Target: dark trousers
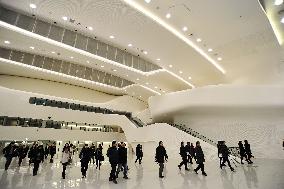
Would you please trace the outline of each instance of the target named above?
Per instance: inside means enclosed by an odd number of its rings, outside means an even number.
[[[159,163],[159,177],[160,177],[164,176],[162,175],[163,173],[164,167],[164,163]]]
[[[116,180],[116,169],[117,163],[111,163],[111,167],[110,180]]]
[[[192,156],[190,155],[188,155],[187,161],[192,164],[193,164],[192,160]]]
[[[179,165],[180,168],[183,164],[185,167],[185,169],[189,169],[187,167],[187,157],[185,155],[183,158],[182,156],[182,161]]]
[[[119,163],[118,166],[116,174],[117,177],[123,166],[123,173],[125,178],[127,175],[127,169],[128,171],[127,163]]]
[[[11,163],[12,159],[12,157],[6,157],[5,170],[9,170],[8,169]]]
[[[138,160],[140,165],[141,164],[142,158],[142,156],[137,156],[136,161],[135,159],[135,164]]]
[[[90,162],[86,161],[82,161],[81,164],[81,172],[83,176],[86,176],[86,174],[88,167],[88,163]]]
[[[91,158],[93,162],[94,165],[95,163],[95,157],[93,155],[92,158]]]
[[[22,161],[24,158],[23,157],[19,157],[19,160],[18,165],[20,166],[22,162]]]
[[[53,163],[53,160],[54,154],[51,154],[50,164],[51,163]]]
[[[65,174],[66,170],[66,169],[68,162],[64,162],[66,163],[62,163],[63,169],[62,174],[62,178],[65,179],[66,172]]]
[[[96,167],[99,167],[100,170],[101,162],[99,158],[98,157],[96,160]]]
[[[228,158],[228,155],[226,158],[226,156],[222,158],[223,160],[221,167],[222,169],[222,165],[223,167],[226,162],[227,162],[229,167],[232,169],[230,162]]]
[[[200,168],[203,174],[204,172],[204,164],[203,163],[199,163],[197,168],[195,169],[196,171],[197,172]]]
[[[33,176],[37,175],[38,169],[39,169],[39,165],[41,161],[35,160],[34,162],[33,175]]]

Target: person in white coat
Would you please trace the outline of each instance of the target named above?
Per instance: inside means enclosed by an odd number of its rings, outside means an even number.
[[[63,166],[62,179],[65,179],[65,177],[66,173],[65,175],[66,168],[68,164],[68,162],[70,158],[70,152],[68,147],[66,147],[63,149],[61,162]]]

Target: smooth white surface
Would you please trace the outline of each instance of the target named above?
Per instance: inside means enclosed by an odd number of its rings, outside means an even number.
[[[205,169],[208,175],[207,177],[202,176],[199,172],[198,176],[192,171],[197,165],[190,166],[191,171],[185,172],[183,168],[180,172],[176,166],[180,163],[180,159],[172,159],[170,155],[169,161],[165,167],[165,179],[158,179],[158,165],[154,163],[152,158],[143,159],[142,165],[134,164],[134,159],[130,158],[128,162],[130,170],[128,175],[130,180],[123,180],[121,172],[119,176],[117,185],[108,181],[110,166],[107,162],[104,162],[99,172],[91,165],[88,170],[86,179],[81,179],[80,167],[80,163],[67,167],[67,175],[65,180],[61,179],[62,166],[58,162],[57,158],[54,164],[46,163],[40,165],[39,175],[32,177],[32,165],[30,169],[24,161],[23,167],[18,168],[12,164],[11,168],[6,172],[3,171],[4,162],[2,157],[0,164],[0,183],[1,189],[57,189],[61,188],[90,189],[147,189],[186,189],[190,188],[203,189],[283,189],[284,185],[283,176],[284,178],[284,164],[283,160],[277,160],[257,159],[252,166],[244,165],[238,165],[236,172],[232,172],[227,168],[220,170],[218,166],[218,162],[210,162],[205,163]]]

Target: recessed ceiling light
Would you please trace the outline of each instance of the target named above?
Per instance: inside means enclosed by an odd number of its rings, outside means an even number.
[[[69,20],[68,19],[68,17],[64,16],[61,18],[65,21]]]
[[[114,69],[112,70],[115,72],[118,70]]]
[[[169,19],[171,16],[170,12],[169,14],[168,12],[166,15],[166,19],[167,17]]]
[[[148,81],[147,83],[146,81],[146,85],[149,85]]]
[[[281,22],[282,23],[284,23],[284,17],[282,17]]]
[[[155,60],[159,61],[162,59],[158,58]]]
[[[185,33],[188,29],[185,25],[182,29]]]
[[[164,93],[167,92],[163,90],[162,92]]]
[[[148,54],[148,52],[147,51],[143,51],[144,54]]]
[[[88,60],[85,62],[90,63]]]
[[[197,38],[197,42],[201,42],[203,40],[201,38]]]
[[[116,38],[115,37],[111,35],[112,36],[108,36],[112,39]]]
[[[34,9],[38,7],[34,4],[30,4],[30,6],[29,4],[30,8]]]
[[[139,79],[140,78],[135,79],[138,81]]]
[[[101,68],[104,68],[103,64],[102,66],[101,64]]]
[[[274,5],[278,6],[282,4],[283,2],[283,0],[275,0]]]
[[[156,89],[159,87],[155,86]]]
[[[88,28],[89,30],[93,30],[93,27],[89,26]]]
[[[10,44],[10,41],[6,41],[8,40],[4,41],[5,44]]]
[[[146,3],[150,3],[152,1],[150,0],[145,0]]]
[[[220,57],[218,57],[217,60],[220,61],[223,59]]]
[[[75,57],[72,56],[69,58],[73,59]]]
[[[184,72],[180,71],[178,72],[181,74]]]
[[[174,65],[169,65],[170,68],[174,67],[172,66]]]
[[[128,75],[125,76],[128,77]]]
[[[30,49],[33,49],[33,51],[35,47],[31,46],[30,45]]]
[[[124,91],[127,92],[126,88]]]
[[[214,50],[210,48],[209,47],[208,52],[212,52]]]
[[[55,54],[55,52],[53,51],[50,53]]]
[[[132,44],[128,44],[128,47],[132,47],[133,45]]]
[[[138,96],[141,98],[142,98],[142,96]]]
[[[191,80],[192,79],[189,75],[188,79]]]

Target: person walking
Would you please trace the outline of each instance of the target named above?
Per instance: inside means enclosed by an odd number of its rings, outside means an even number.
[[[190,146],[190,150],[191,162],[189,163],[193,164],[192,159],[193,157],[196,161],[195,152],[195,148],[192,142]]]
[[[246,160],[247,161],[248,161],[244,147],[242,143],[242,141],[239,141],[238,145],[239,147],[241,162],[241,164],[245,164],[243,162],[244,157]]]
[[[231,171],[234,171],[234,169],[231,165],[229,159],[230,152],[229,151],[228,147],[226,145],[225,140],[222,145],[220,147],[220,153],[221,151],[223,161],[221,165],[221,170],[224,165],[225,167],[225,163],[227,162],[229,167],[230,167]]]
[[[62,175],[62,179],[65,179],[66,173],[66,168],[68,164],[70,157],[71,154],[69,149],[66,147],[63,149],[61,161],[63,168]]]
[[[206,172],[204,170],[204,165],[205,159],[204,154],[199,141],[196,142],[195,152],[196,162],[198,165],[199,166],[195,169],[194,170],[196,174],[198,174],[198,170],[201,169],[202,173],[202,175],[207,176]]]
[[[192,165],[192,158],[190,152],[190,142],[187,142],[186,147],[185,145],[187,159],[187,163],[191,163]]]
[[[51,145],[49,148],[49,153],[51,156],[50,163],[53,163],[54,159],[53,161],[53,158],[56,153],[56,143],[55,142],[52,144]]]
[[[247,140],[244,140],[244,144],[245,152],[247,156],[247,158],[248,164],[252,164],[253,162],[251,160],[252,156],[253,158],[251,150],[250,145]]]
[[[136,157],[135,164],[138,160],[139,162],[140,165],[142,160],[143,154],[142,147],[139,143],[136,147]]]
[[[29,148],[27,145],[23,144],[21,144],[18,149],[18,156],[19,160],[18,165],[21,166],[22,161],[25,157],[26,158]]]
[[[101,164],[101,161],[104,161],[104,157],[102,153],[102,151],[103,149],[101,144],[99,144],[99,145],[95,152],[96,166],[96,170],[98,167],[100,171]]]
[[[180,151],[179,153],[182,158],[182,162],[178,165],[178,169],[179,167],[180,171],[183,164],[185,166],[185,170],[189,171],[188,167],[187,166],[187,160],[188,162],[187,157],[187,153],[186,149],[187,150],[185,146],[184,147],[184,142],[181,142]]]
[[[123,171],[124,177],[122,178],[127,179],[128,179],[127,173],[128,169],[127,164],[127,151],[126,144],[123,142],[121,142],[121,146],[118,149],[118,167],[117,169],[116,176],[118,179],[118,175],[121,170],[122,166],[123,167]]]
[[[163,174],[164,166],[165,161],[167,161],[168,157],[165,147],[163,146],[163,142],[161,141],[160,140],[159,145],[156,149],[155,159],[155,163],[156,161],[159,165],[159,178],[164,178]]]
[[[39,168],[40,163],[42,160],[43,158],[44,160],[44,152],[43,145],[41,144],[37,145],[36,143],[34,150],[33,151],[32,157],[32,161],[34,164],[33,172],[33,176],[36,176]]]
[[[6,157],[5,170],[9,170],[8,169],[11,163],[13,157],[17,156],[17,153],[15,143],[13,140],[12,142],[3,149],[3,152],[5,159]]]
[[[118,158],[119,158],[117,146],[117,142],[116,141],[112,141],[112,145],[107,151],[107,156],[109,157],[109,161],[111,165],[111,171],[109,179],[109,181],[113,181],[116,185],[117,184],[116,175],[116,167],[118,163]]]
[[[85,144],[85,145],[82,149],[79,155],[80,160],[81,164],[81,168],[82,178],[86,178],[86,173],[88,168],[88,164],[91,158],[89,146],[88,148],[88,144]]]

